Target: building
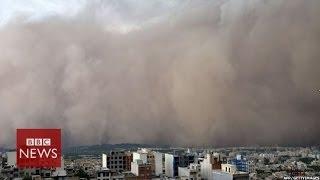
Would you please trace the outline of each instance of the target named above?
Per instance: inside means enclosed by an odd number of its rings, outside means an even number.
[[[201,177],[205,179],[210,179],[212,175],[212,170],[220,170],[221,168],[221,163],[220,156],[219,154],[215,154],[210,153],[206,154],[202,162],[200,162],[201,168]]]
[[[152,175],[153,174],[155,174],[155,157],[153,152],[147,149],[143,148],[141,150],[140,148],[137,152],[133,152],[132,154],[133,159],[132,159],[133,161],[138,160],[142,160],[144,164],[145,163],[149,163],[151,166]]]
[[[233,174],[237,172],[237,169],[235,165],[229,164],[222,164],[221,166],[221,170],[224,172],[229,172],[227,173]]]
[[[213,170],[212,175],[213,173],[212,178],[212,180],[249,180],[249,174],[247,173],[242,172],[242,173],[231,174],[220,170]]]
[[[165,175],[169,177],[177,177],[178,175],[178,167],[188,167],[190,163],[194,163],[195,159],[194,155],[192,154],[181,153],[177,154],[170,154],[166,153],[165,156]]]
[[[180,179],[183,180],[201,180],[201,178],[200,165],[198,164],[192,163],[187,167],[179,167],[178,170],[178,174]]]
[[[152,171],[151,164],[149,163],[144,163],[143,160],[139,159],[137,159],[132,162],[131,163],[131,171],[136,177],[137,175],[137,179],[151,179],[152,175]]]
[[[133,157],[133,162],[137,160],[141,160],[143,163],[147,163],[148,162],[147,155],[148,157],[148,153],[144,151],[140,151],[142,152],[134,152],[132,153]]]
[[[102,166],[103,168],[107,168],[112,170],[116,170],[118,172],[126,171],[130,171],[132,159],[132,153],[120,150],[118,151],[111,151],[107,154],[102,154]]]
[[[131,152],[126,152],[124,158],[124,170],[129,171],[131,170],[131,162],[133,161],[133,157]]]
[[[16,162],[17,164],[16,157],[16,151],[12,151],[10,152],[6,152],[7,162],[7,166],[14,167],[16,167]]]
[[[235,159],[230,160],[229,163],[235,165],[238,171],[247,172],[249,172],[249,165],[248,161],[241,156],[242,155],[237,155]]]
[[[102,168],[107,168],[107,155],[106,154],[102,154]]]
[[[223,180],[249,180],[249,173],[245,172],[237,171],[237,167],[235,165],[231,164],[222,164],[221,166],[221,170],[213,170],[212,173],[212,178],[209,179],[216,180],[216,179]]]
[[[101,168],[101,169],[97,171],[96,179],[99,180],[121,180],[126,179],[123,177],[125,176],[121,174],[115,170],[111,170],[107,168]]]
[[[153,152],[154,156],[155,164],[155,175],[157,176],[161,176],[161,175],[165,174],[165,154],[160,152]]]

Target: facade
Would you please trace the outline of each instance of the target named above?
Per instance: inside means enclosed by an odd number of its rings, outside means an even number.
[[[232,164],[222,164],[221,166],[221,170],[213,170],[212,173],[212,179],[230,180],[249,180],[249,173],[238,171],[236,166]]]
[[[226,172],[230,174],[233,174],[237,172],[237,169],[235,165],[229,164],[222,164],[221,166],[221,170],[224,172]]]
[[[119,150],[121,151],[111,151],[107,154],[102,154],[102,166],[103,168],[107,168],[112,170],[116,170],[117,172],[130,171],[132,159],[132,154],[128,152],[123,151]]]
[[[178,167],[188,167],[190,163],[194,163],[195,159],[194,155],[190,154],[180,153],[182,154],[167,154],[166,152],[165,157],[165,175],[169,177],[177,177],[178,175]]]
[[[178,174],[180,179],[183,180],[201,180],[201,178],[200,165],[198,164],[192,163],[188,166],[190,167],[179,167],[178,170]]]
[[[144,163],[143,160],[140,160],[138,159],[132,162],[131,163],[131,172],[136,176],[137,176],[138,179],[151,179],[152,175],[152,173],[151,164],[149,163]]]
[[[101,169],[97,171],[97,175],[96,179],[99,180],[121,180],[125,179],[124,176],[125,175],[119,174],[119,173],[115,171],[117,170],[112,170],[105,168],[101,168]]]
[[[6,152],[7,160],[7,166],[16,167],[16,151],[12,151],[10,152]]]
[[[151,170],[152,174],[155,174],[155,158],[153,153],[152,152],[148,152],[147,157],[147,161],[151,166]]]
[[[230,160],[229,163],[235,165],[238,171],[247,172],[249,172],[249,165],[248,161],[241,156],[242,155],[237,155],[235,159]]]
[[[220,156],[219,154],[215,154],[209,153],[210,154],[206,154],[205,157],[201,163],[200,161],[201,169],[201,177],[206,179],[210,179],[212,175],[212,170],[216,170],[214,169],[220,170],[221,168],[221,163]]]
[[[154,156],[155,166],[155,175],[157,176],[161,176],[159,175],[165,174],[165,154],[160,152],[153,152]]]
[[[133,163],[136,160],[142,160],[142,162],[146,164],[147,163],[151,165],[151,168],[152,174],[155,174],[155,157],[153,152],[147,149],[143,148],[144,149],[140,149],[136,152],[133,152]]]
[[[130,152],[126,152],[124,158],[124,170],[126,171],[130,171],[131,167],[131,163],[133,160],[132,153]]]
[[[221,171],[222,170],[213,170],[212,173],[212,178],[211,176],[210,180],[216,180],[214,179],[219,180],[233,180],[233,175],[229,173]]]
[[[147,163],[147,152],[133,152],[133,161],[138,160],[142,160],[143,163]]]
[[[232,174],[219,170],[213,170],[212,175],[213,173],[212,178],[212,180],[249,180],[249,174],[247,173],[242,173],[244,172],[240,173]]]
[[[102,168],[107,168],[107,155],[106,154],[102,154]]]

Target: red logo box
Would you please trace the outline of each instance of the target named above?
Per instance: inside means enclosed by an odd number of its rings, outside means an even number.
[[[61,129],[17,129],[17,144],[16,150],[17,148],[17,166],[20,168],[30,168],[34,167],[38,168],[42,168],[61,167]]]

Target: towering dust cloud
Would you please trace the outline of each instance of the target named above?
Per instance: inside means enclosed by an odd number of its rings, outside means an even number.
[[[70,145],[131,142],[140,143],[172,144],[190,146],[268,145],[272,144],[287,145],[313,145],[319,142],[320,134],[320,51],[320,0],[254,0],[250,1],[214,0],[212,1],[177,1],[176,5],[169,8],[158,8],[162,3],[138,9],[125,1],[88,1],[85,6],[74,15],[66,17],[62,15],[50,16],[34,20],[27,20],[27,15],[13,19],[0,27],[0,145],[9,145],[14,143],[15,128],[62,128],[65,144]],[[110,18],[110,13],[104,13],[107,8],[102,7],[112,7],[118,16]]]

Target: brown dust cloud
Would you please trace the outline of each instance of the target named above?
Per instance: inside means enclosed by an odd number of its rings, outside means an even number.
[[[185,146],[292,145],[318,145],[320,136],[320,0],[250,0],[246,1],[226,0],[213,0],[211,1],[184,1],[167,9],[155,4],[137,10],[125,1],[95,1],[89,2],[75,14],[67,17],[56,15],[34,20],[27,20],[27,15],[22,15],[1,26],[0,33],[0,145],[9,146],[15,143],[15,128],[62,128],[64,143],[68,145],[80,145],[110,143],[128,143],[165,144]],[[109,7],[114,7],[118,19],[110,18],[110,13],[104,13]]]

